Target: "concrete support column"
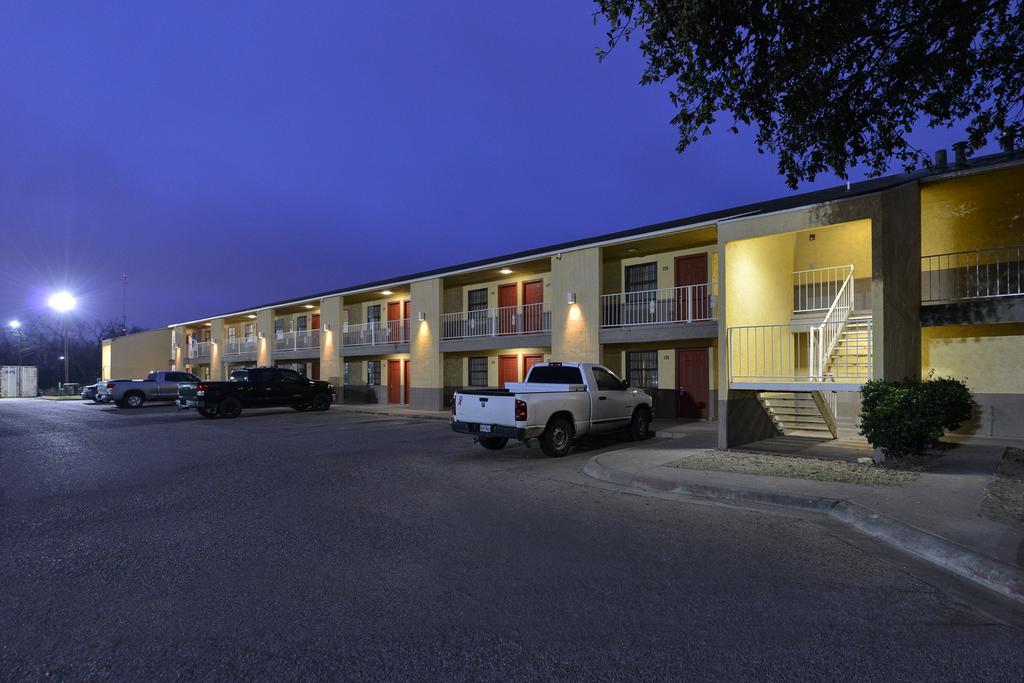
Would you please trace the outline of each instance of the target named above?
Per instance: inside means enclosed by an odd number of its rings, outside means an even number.
[[[440,320],[442,304],[442,282],[439,278],[411,283],[410,399],[411,407],[426,410],[443,410],[443,364],[440,349]]]
[[[274,337],[274,313],[273,309],[261,309],[257,311],[256,328],[257,336],[258,340],[257,345],[257,366],[269,366],[273,365],[271,352],[272,352]]]
[[[225,320],[222,318],[218,318],[211,321],[211,342],[210,369],[210,379],[214,381],[219,381],[224,379],[223,365],[223,360],[225,340]]]
[[[171,365],[173,370],[180,371],[184,371],[188,360],[187,338],[185,326],[177,326],[172,329],[171,358]]]
[[[552,359],[556,361],[601,363],[601,351],[599,337],[602,266],[600,246],[558,254],[551,260]],[[575,303],[569,303],[570,292],[575,296]]]
[[[879,209],[872,223],[872,345],[873,377],[893,380],[921,378],[921,223],[920,188],[915,182],[881,193]]]
[[[339,391],[342,383],[341,349],[342,343],[343,300],[341,296],[330,296],[321,300],[320,305],[321,318],[320,347],[320,378],[332,383]]]

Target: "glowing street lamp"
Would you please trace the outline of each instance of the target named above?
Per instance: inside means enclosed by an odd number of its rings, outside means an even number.
[[[70,311],[74,309],[77,303],[76,298],[64,289],[51,295],[48,300],[48,305],[61,314],[61,318],[64,341],[64,354],[61,358],[64,363],[64,385],[67,385],[69,381],[68,348],[68,336],[66,324],[66,314]]]

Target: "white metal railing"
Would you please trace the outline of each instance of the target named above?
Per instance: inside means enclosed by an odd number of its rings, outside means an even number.
[[[237,355],[257,352],[257,337],[236,337],[234,338],[228,338],[225,343],[225,355]]]
[[[810,358],[812,364],[810,370],[811,376],[823,377],[829,369],[830,360],[843,333],[846,323],[854,309],[854,270],[851,264],[848,275],[837,293],[835,298],[821,323],[813,327],[810,338],[812,350]]]
[[[188,352],[188,358],[196,358],[209,357],[211,354],[211,342],[192,342],[189,347]]]
[[[921,257],[922,302],[936,302],[1021,295],[1024,291],[1024,245],[1015,245],[933,255]]]
[[[716,315],[717,284],[713,283],[700,284],[634,292],[607,294],[601,296],[601,327],[612,327],[714,320]]]
[[[836,299],[843,284],[851,275],[853,271],[853,264],[797,271],[793,272],[793,312],[823,311],[828,309],[832,303]]]
[[[812,360],[819,352],[811,345],[819,327],[839,327],[840,322],[818,324],[808,323],[729,327],[727,331],[729,382],[738,383],[814,383],[825,382],[862,384],[871,378],[873,361],[870,342],[862,349],[852,349],[848,353],[843,347],[834,353],[826,364],[826,372],[817,372]],[[872,322],[865,319],[863,333],[866,339],[871,339]]]
[[[527,334],[551,332],[551,317],[549,303],[541,303],[441,314],[441,339],[455,339],[490,336]]]
[[[410,338],[410,319],[395,320],[356,324],[348,324],[343,327],[343,346],[358,346],[384,344],[390,344],[408,342]]]
[[[292,351],[308,349],[318,349],[320,346],[320,329],[313,329],[311,330],[302,330],[291,332],[275,332],[273,351]]]

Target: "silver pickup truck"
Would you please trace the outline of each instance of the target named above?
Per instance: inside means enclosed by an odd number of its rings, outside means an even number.
[[[634,439],[639,440],[648,436],[653,399],[644,392],[630,386],[605,367],[589,363],[566,363],[551,362],[532,365],[525,383],[508,383],[505,390],[464,390],[453,394],[451,427],[454,431],[474,435],[483,447],[493,450],[503,448],[511,437],[526,442],[536,437],[547,455],[557,457],[568,453],[576,437],[591,433],[623,429]]]
[[[101,394],[105,400],[114,402],[119,408],[140,408],[145,402],[176,401],[178,397],[178,386],[182,383],[194,383],[202,381],[191,373],[172,371],[158,371],[149,373],[145,380],[116,380],[106,383],[104,392]]]

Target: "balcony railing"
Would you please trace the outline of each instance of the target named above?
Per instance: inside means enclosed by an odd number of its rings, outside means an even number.
[[[512,306],[443,314],[441,318],[442,339],[459,339],[492,336],[515,335],[551,332],[551,318],[549,303],[539,303],[519,306]]]
[[[318,349],[320,346],[320,329],[315,329],[311,330],[303,330],[292,332],[274,332],[274,351],[293,351],[309,349]]]
[[[610,327],[703,321],[714,320],[716,316],[716,302],[717,286],[714,282],[660,289],[602,295],[601,300],[601,327]]]
[[[209,357],[211,354],[211,342],[193,342],[189,345],[188,354],[188,358],[198,358]]]
[[[243,337],[241,338],[228,338],[225,343],[225,355],[236,355],[252,353],[256,353],[257,349],[257,337]]]
[[[871,320],[859,322],[860,328],[855,332],[842,332],[849,325],[839,322],[811,324],[785,324],[730,327],[727,332],[729,376],[732,383],[833,383],[862,384],[872,377]],[[826,338],[837,339],[824,361],[819,360],[821,346]]]
[[[346,325],[343,330],[343,346],[360,346],[384,344],[391,344],[408,342],[410,338],[410,319],[395,320]]]
[[[1024,245],[1018,245],[932,255],[922,257],[922,302],[937,302],[1004,297],[1024,294]]]
[[[832,305],[844,284],[853,272],[854,268],[852,264],[841,266],[829,267],[798,271],[793,272],[794,301],[793,306],[793,312],[827,311]]]

